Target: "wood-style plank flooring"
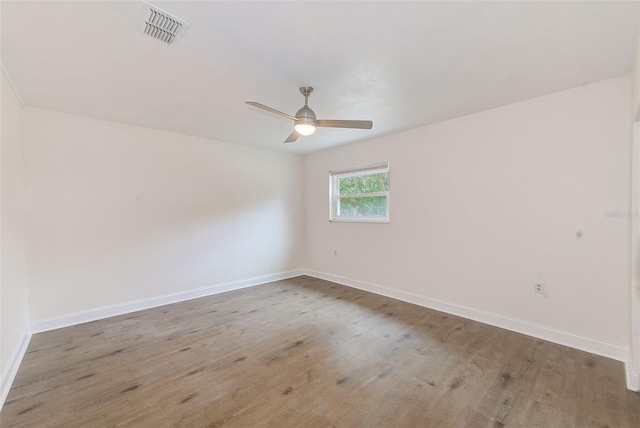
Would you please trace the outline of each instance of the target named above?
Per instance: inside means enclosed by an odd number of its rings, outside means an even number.
[[[640,395],[626,390],[623,363],[483,324],[313,278],[299,277],[34,335],[0,416],[1,427],[464,427],[640,427]]]

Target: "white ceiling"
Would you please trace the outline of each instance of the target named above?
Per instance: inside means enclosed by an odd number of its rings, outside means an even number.
[[[192,24],[177,48],[168,47],[135,31],[134,21],[141,3],[136,1],[116,2],[2,2],[2,62],[27,105],[225,141],[296,153],[305,153],[437,122],[573,87],[630,72],[637,34],[638,2],[256,2],[154,1],[150,2]],[[291,114],[304,104],[297,87],[308,84],[316,89],[309,103],[320,119],[373,119],[373,130],[319,129],[316,134],[286,145],[282,143],[292,130],[291,122],[243,104],[254,100]]]

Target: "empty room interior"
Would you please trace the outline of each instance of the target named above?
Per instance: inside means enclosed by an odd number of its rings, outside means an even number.
[[[640,427],[640,2],[581,1],[513,2],[29,1],[0,1],[1,47],[0,234],[0,427]]]

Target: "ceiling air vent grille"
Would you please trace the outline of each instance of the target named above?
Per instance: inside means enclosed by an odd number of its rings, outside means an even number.
[[[166,44],[172,46],[176,46],[190,25],[189,23],[143,1],[136,21],[138,22],[137,27],[146,35]]]

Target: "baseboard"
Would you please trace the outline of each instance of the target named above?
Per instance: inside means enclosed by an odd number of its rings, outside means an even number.
[[[286,272],[223,283],[189,291],[140,300],[78,312],[58,317],[36,321],[31,324],[31,332],[26,334],[20,347],[15,353],[9,366],[8,375],[2,377],[2,393],[0,405],[3,404],[25,352],[32,333],[38,333],[164,305],[249,287],[274,281],[305,275],[337,283],[458,316],[509,330],[624,362],[628,390],[640,391],[640,373],[633,371],[628,359],[628,349],[545,326],[431,298],[349,278],[309,269],[299,269]]]
[[[19,345],[14,350],[8,362],[6,369],[3,370],[1,375],[0,392],[0,410],[3,406],[10,390],[26,351],[32,335],[28,326],[23,332]]]
[[[313,270],[305,269],[304,274],[313,277],[326,280],[421,306],[502,328],[595,354],[627,363],[628,359],[628,349],[589,338],[580,336],[553,328],[493,313],[422,296],[407,292],[388,288],[353,279]]]
[[[629,390],[637,392],[640,391],[640,374],[633,369],[630,356],[625,364],[626,379],[627,383],[627,387]]]
[[[137,311],[207,296],[225,292],[249,287],[270,282],[299,276],[304,273],[300,270],[290,271],[245,279],[223,283],[183,292],[122,303],[73,313],[57,317],[35,321],[31,325],[31,330],[34,334],[84,323]]]

